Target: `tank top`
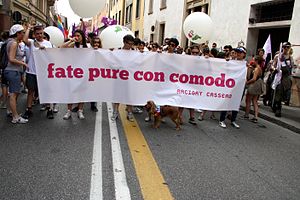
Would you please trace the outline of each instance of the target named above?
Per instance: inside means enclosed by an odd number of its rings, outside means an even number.
[[[6,68],[5,69],[5,70],[10,71],[17,71],[21,72],[23,71],[23,67],[22,65],[14,64],[10,62],[8,62],[8,64]],[[22,48],[20,44],[18,44],[16,52],[16,59],[19,61],[23,61],[23,60],[25,53],[25,49]],[[7,53],[9,56],[9,53],[11,46],[15,41],[14,39],[10,39],[8,42],[7,47]]]

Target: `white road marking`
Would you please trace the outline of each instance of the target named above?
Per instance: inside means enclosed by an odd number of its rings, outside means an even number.
[[[119,139],[117,126],[115,121],[111,120],[112,114],[113,112],[113,108],[111,103],[107,103],[108,118],[109,122],[111,141],[112,156],[113,168],[114,177],[115,189],[115,194],[116,200],[129,200],[131,199],[130,192],[128,187],[126,178],[126,174],[123,161],[121,149]]]
[[[102,190],[103,190],[102,177],[102,102],[97,103],[98,107],[98,111],[99,110],[96,115],[95,126],[94,140],[92,168],[91,182],[90,195],[90,200],[101,200],[103,199],[103,195]]]

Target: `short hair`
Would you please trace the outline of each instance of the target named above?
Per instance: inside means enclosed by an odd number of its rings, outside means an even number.
[[[215,57],[217,57],[218,53],[218,50],[216,48],[212,48],[210,52],[211,52],[211,54]]]
[[[3,40],[7,40],[9,37],[9,31],[5,31],[1,33],[1,37]]]
[[[195,49],[199,50],[200,53],[200,46],[195,44],[194,44],[189,47],[191,50]]]
[[[179,44],[179,41],[175,38],[170,38],[168,43],[169,45],[172,41],[175,45],[176,48]]]
[[[233,49],[231,45],[225,45],[223,49],[229,49],[229,51],[233,51],[231,50]]]
[[[125,42],[129,41],[134,42],[135,38],[131,35],[127,34],[129,35],[125,35],[123,38],[123,42]]]
[[[44,30],[44,29],[43,25],[36,25],[35,27],[34,25],[33,31],[34,33],[39,30]]]
[[[146,45],[144,41],[142,41],[138,44],[141,45],[146,46]]]
[[[205,47],[206,48],[203,48],[202,52],[204,53],[202,54],[206,54],[210,53],[210,51],[209,47]]]
[[[138,37],[134,38],[134,45],[136,46],[140,44],[141,42],[140,38],[136,38]]]
[[[225,58],[226,57],[226,53],[222,52],[218,52],[216,58]]]
[[[155,41],[152,45],[152,47],[155,46],[158,48],[161,46],[156,42]]]

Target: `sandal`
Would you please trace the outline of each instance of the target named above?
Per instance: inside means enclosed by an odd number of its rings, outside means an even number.
[[[245,119],[249,119],[249,116],[248,115],[244,115],[243,118]]]
[[[258,119],[257,118],[253,118],[250,120],[254,123],[257,123],[258,121]]]

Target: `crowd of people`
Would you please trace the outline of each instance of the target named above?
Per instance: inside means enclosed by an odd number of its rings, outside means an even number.
[[[11,117],[11,122],[23,124],[27,122],[33,114],[32,110],[32,106],[38,102],[38,86],[37,81],[36,68],[33,56],[33,51],[37,49],[51,48],[55,48],[49,40],[49,36],[44,32],[44,28],[40,25],[34,26],[29,25],[25,26],[17,24],[11,27],[9,31],[2,33],[1,50],[1,86],[2,90],[0,107],[7,110],[7,117]],[[281,106],[282,102],[289,104],[291,85],[291,81],[290,77],[294,63],[292,56],[291,43],[285,42],[282,47],[282,51],[277,52],[273,60],[266,62],[263,49],[258,49],[257,54],[247,60],[247,75],[244,92],[245,96],[246,108],[244,118],[249,119],[250,108],[252,104],[254,108],[254,115],[251,121],[255,123],[258,121],[259,106],[258,105],[258,100],[264,93],[263,100],[264,104],[271,106],[277,118],[281,116]],[[247,50],[243,45],[233,49],[232,45],[227,45],[222,48],[218,48],[216,43],[213,43],[211,49],[206,43],[200,44],[194,44],[185,48],[179,46],[179,41],[175,38],[165,38],[162,46],[155,42],[146,42],[127,34],[123,39],[123,50],[135,50],[143,53],[147,51],[162,53],[179,54],[184,54],[187,56],[202,56],[208,59],[211,57],[228,60],[246,60]],[[82,30],[76,30],[73,36],[67,39],[59,48],[91,48],[98,49],[102,47],[100,38],[91,32],[87,37]],[[63,117],[64,121],[72,118],[72,113],[77,112],[78,118],[82,120],[85,119],[83,108],[85,103],[79,102],[75,105],[71,104],[67,104],[67,111]],[[236,121],[238,111],[220,111],[219,126],[226,129],[225,118],[230,119],[232,127],[241,128]],[[17,101],[23,85],[26,87],[27,95],[26,109],[21,116],[17,110]],[[186,108],[189,112],[189,117],[188,122],[193,125],[197,125],[196,118],[200,121],[204,120],[207,111],[203,110],[197,110],[200,112],[198,118],[194,109],[190,108]],[[134,121],[133,113],[143,113],[143,108],[138,106],[127,105],[126,109],[127,113],[127,120]],[[54,113],[58,112],[58,108],[56,104],[41,105],[41,110],[46,110],[48,119],[54,119]],[[114,108],[112,120],[117,120],[119,115],[119,103],[114,103]],[[179,112],[180,123],[184,123],[183,114],[184,108],[180,107]],[[92,111],[97,112],[98,110],[95,102],[91,102],[90,107]],[[279,82],[274,87],[274,80],[280,73],[281,77]],[[216,119],[215,111],[211,111],[210,119]],[[152,118],[147,116],[144,121],[149,122]]]

